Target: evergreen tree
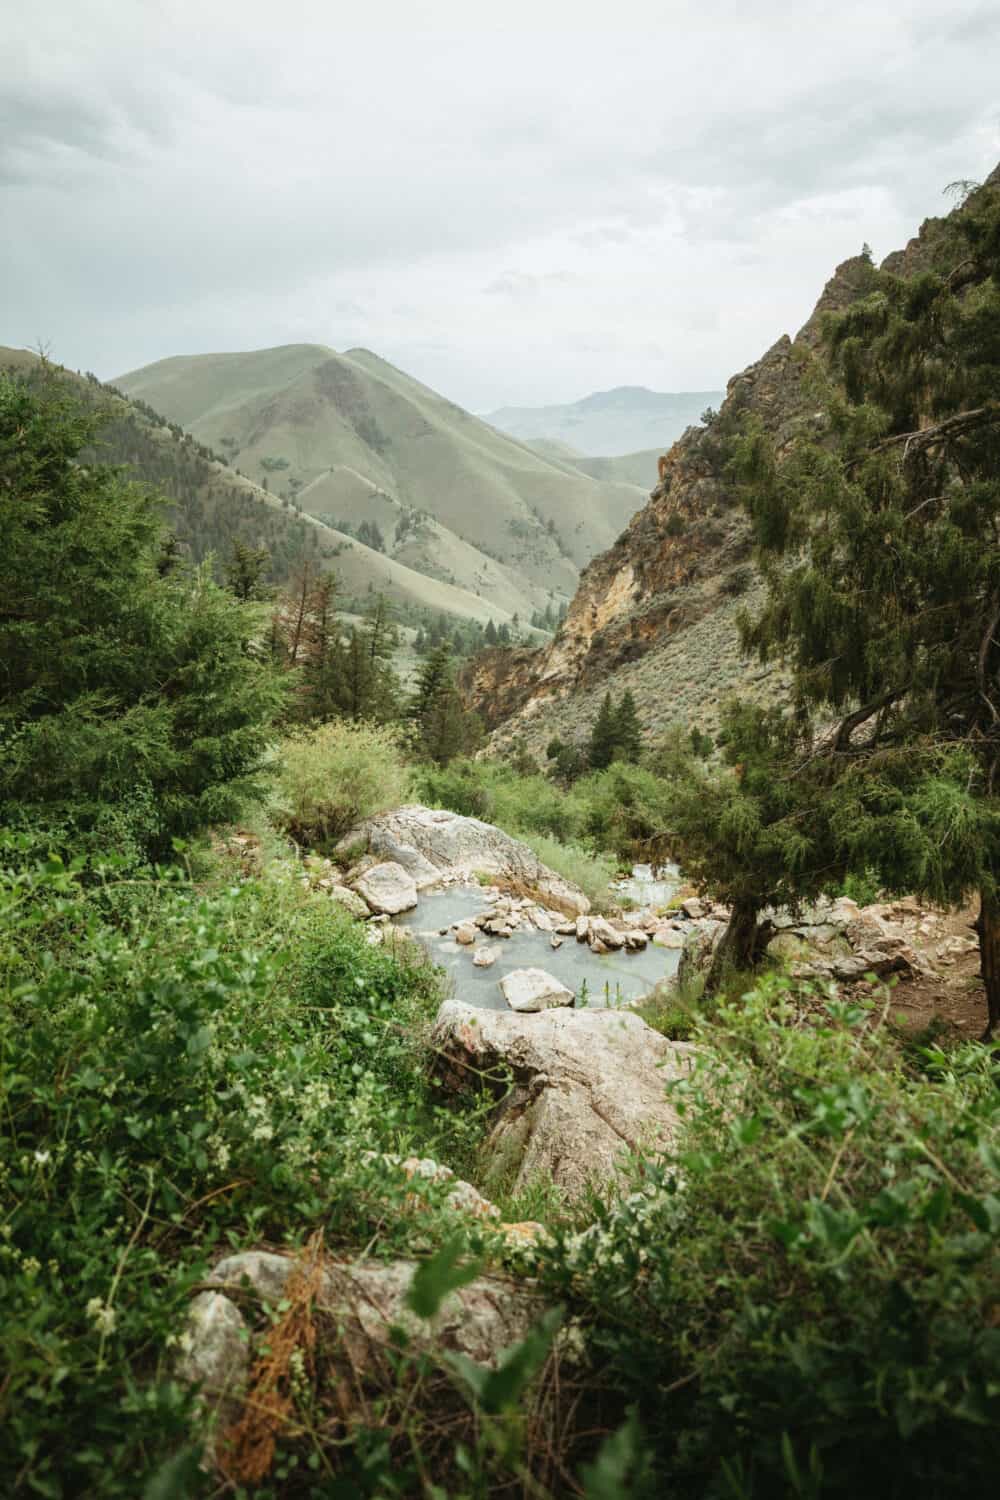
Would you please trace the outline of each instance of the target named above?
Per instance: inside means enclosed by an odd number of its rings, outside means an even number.
[[[625,691],[614,716],[614,731],[615,743],[614,758],[637,764],[642,750],[641,726],[638,717],[634,698],[630,690]]]
[[[434,649],[421,668],[410,709],[410,716],[416,727],[418,747],[423,754],[442,766],[455,756],[473,749],[481,733],[478,720],[464,709],[455,681],[454,667],[447,644],[443,643]]]
[[[496,627],[492,618],[490,618],[486,627],[484,637],[486,645],[491,646],[495,646],[498,640]]]
[[[791,657],[798,710],[840,715],[826,746],[827,758],[854,766],[853,818],[843,823],[853,858],[873,865],[886,885],[954,902],[976,887],[980,894],[979,936],[991,1028],[1000,1024],[1000,808],[997,798],[1000,763],[1000,345],[1000,184],[981,188],[927,238],[933,268],[909,282],[870,267],[870,294],[827,324],[833,374],[843,384],[828,391],[832,438],[826,445],[803,439],[780,464],[761,428],[748,428],[736,453],[734,469],[743,480],[769,591],[760,616],[744,623],[745,640],[765,658],[778,651]],[[888,817],[878,807],[883,795],[893,803]]]
[[[206,568],[194,572],[175,564],[163,573],[162,504],[113,469],[80,461],[81,453],[97,440],[102,418],[52,376],[40,386],[3,376],[0,380],[0,717],[0,816],[22,818],[28,808],[66,827],[109,831],[109,844],[125,839],[147,854],[169,852],[170,840],[217,818],[236,815],[242,796],[257,791],[271,724],[283,696],[277,679],[252,646],[254,622],[238,602],[214,585]]]
[[[598,770],[603,769],[612,763],[618,743],[616,717],[610,691],[606,695],[591,733],[588,749],[588,758],[591,768]]]
[[[246,602],[265,598],[268,592],[264,581],[270,562],[270,555],[266,547],[252,547],[237,539],[233,542],[230,559],[225,568],[225,579],[227,587],[240,600]]]

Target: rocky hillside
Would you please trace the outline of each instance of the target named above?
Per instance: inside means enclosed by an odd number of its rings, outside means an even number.
[[[781,697],[783,686],[780,669],[743,660],[739,651],[735,617],[760,587],[752,560],[748,523],[725,477],[726,439],[748,412],[758,415],[775,438],[779,453],[802,428],[823,420],[809,391],[809,376],[820,364],[822,315],[845,307],[866,292],[871,264],[860,255],[841,264],[827,284],[810,319],[793,339],[784,334],[760,359],[729,381],[725,399],[712,424],[688,429],[669,451],[666,476],[611,548],[593,560],[584,572],[563,626],[550,646],[505,662],[501,653],[487,653],[467,668],[464,681],[469,699],[493,726],[499,747],[518,741],[537,755],[554,735],[570,741],[584,738],[606,691],[632,690],[646,733],[654,737],[674,725],[700,727],[711,732],[717,727],[720,703],[735,689],[748,696]],[[943,219],[930,219],[904,250],[888,256],[883,267],[907,277],[934,266]]]
[[[583,565],[609,545],[644,499],[637,485],[581,475],[526,448],[440,396],[369,351],[357,349],[341,354],[321,345],[294,345],[268,350],[167,359],[120,377],[116,383],[130,396],[142,398],[275,493],[293,500],[327,524],[378,524],[387,552],[412,568],[523,613],[572,596]]]

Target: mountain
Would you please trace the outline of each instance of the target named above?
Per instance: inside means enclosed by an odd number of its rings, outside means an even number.
[[[656,448],[614,456],[589,456],[579,453],[568,444],[545,438],[526,440],[526,446],[553,462],[573,469],[593,478],[637,485],[645,490],[657,477],[657,461],[663,449]]]
[[[169,358],[119,377],[115,384],[129,396],[142,399],[235,463],[259,484],[295,499],[306,511],[328,522],[377,523],[392,554],[442,580],[523,611],[572,595],[582,566],[613,541],[645,497],[637,486],[568,469],[499,432],[368,351],[358,348],[342,354],[320,345],[305,344],[255,351]]]
[[[504,407],[487,415],[483,420],[523,441],[545,439],[569,446],[580,454],[616,457],[650,449],[662,454],[687,427],[699,423],[704,410],[718,407],[724,394],[719,391],[660,393],[638,386],[626,386],[592,394],[573,403],[535,407]]]
[[[253,546],[266,546],[271,556],[271,580],[281,584],[307,560],[336,572],[343,605],[359,604],[380,591],[405,611],[442,613],[476,621],[509,621],[516,612],[526,621],[530,613],[531,599],[493,560],[476,554],[482,593],[453,582],[448,575],[452,549],[463,546],[431,521],[420,521],[420,542],[410,536],[393,558],[295,508],[231,467],[144,402],[133,400],[87,376],[61,371],[86,399],[104,404],[109,414],[94,461],[128,465],[137,478],[169,500],[167,520],[186,552],[197,563],[211,553],[224,561],[237,539]],[[31,378],[40,375],[40,359],[29,352],[0,346],[0,368]],[[406,555],[418,560],[421,545],[436,556],[439,577],[408,565]]]
[[[759,360],[729,381],[724,402],[711,424],[688,429],[669,451],[666,476],[611,548],[588,565],[556,639],[542,649],[485,653],[466,666],[461,680],[467,698],[494,731],[494,746],[508,751],[515,743],[541,758],[552,737],[582,744],[606,693],[632,690],[646,734],[654,738],[672,727],[718,730],[720,706],[731,693],[780,702],[786,694],[781,666],[748,661],[741,655],[736,622],[740,610],[760,597],[761,584],[753,562],[749,522],[726,476],[727,442],[747,415],[755,414],[772,437],[780,457],[796,434],[826,421],[811,391],[811,378],[824,358],[822,319],[865,295],[870,285],[870,262],[860,255],[839,265],[809,319],[793,340],[784,334]],[[948,273],[956,255],[946,220],[929,218],[906,248],[887,257],[882,267],[901,277],[914,278],[930,269]],[[983,187],[1000,187],[1000,166]]]

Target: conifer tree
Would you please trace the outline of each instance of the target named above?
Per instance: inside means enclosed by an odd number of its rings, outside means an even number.
[[[614,728],[615,746],[613,758],[621,759],[636,764],[640,758],[642,746],[641,728],[633,695],[629,689],[625,691],[614,716]]]
[[[496,627],[492,618],[490,618],[487,624],[484,635],[485,643],[489,646],[496,646],[498,637]]]
[[[610,690],[604,699],[591,733],[588,749],[588,759],[592,768],[598,770],[603,769],[611,764],[618,745],[618,728]]]
[[[991,1028],[1000,1022],[1000,533],[1000,183],[993,179],[925,238],[932,267],[910,281],[870,268],[870,294],[827,323],[833,376],[842,384],[827,391],[832,436],[826,444],[802,439],[781,463],[761,428],[747,429],[733,462],[745,489],[768,586],[768,600],[756,619],[744,621],[744,640],[764,657],[783,652],[792,661],[797,709],[840,716],[826,746],[827,759],[853,768],[851,814],[841,819],[844,847],[877,870],[885,884],[943,901],[957,901],[979,888],[979,938]]]
[[[233,542],[230,558],[225,569],[225,580],[228,588],[240,600],[245,602],[266,598],[267,592],[264,580],[270,561],[270,555],[266,546],[252,547],[237,539]]]

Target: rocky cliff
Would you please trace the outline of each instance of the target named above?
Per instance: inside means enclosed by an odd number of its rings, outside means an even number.
[[[668,452],[665,476],[616,542],[586,567],[564,623],[551,645],[531,652],[487,654],[466,670],[463,683],[468,699],[494,731],[493,742],[498,749],[519,743],[538,756],[553,736],[574,742],[584,739],[606,691],[632,690],[646,735],[655,738],[674,725],[715,730],[722,701],[735,690],[746,696],[780,698],[785,688],[781,670],[741,658],[736,627],[739,609],[752,602],[760,586],[753,563],[749,524],[725,475],[726,440],[747,413],[759,415],[782,451],[801,430],[824,423],[808,378],[822,363],[822,318],[864,295],[871,278],[871,262],[859,255],[842,263],[828,282],[809,320],[793,339],[784,335],[756,362],[729,381],[724,402],[710,425],[689,428]],[[934,265],[943,220],[931,218],[903,251],[893,253],[882,265],[896,274],[911,276]]]

